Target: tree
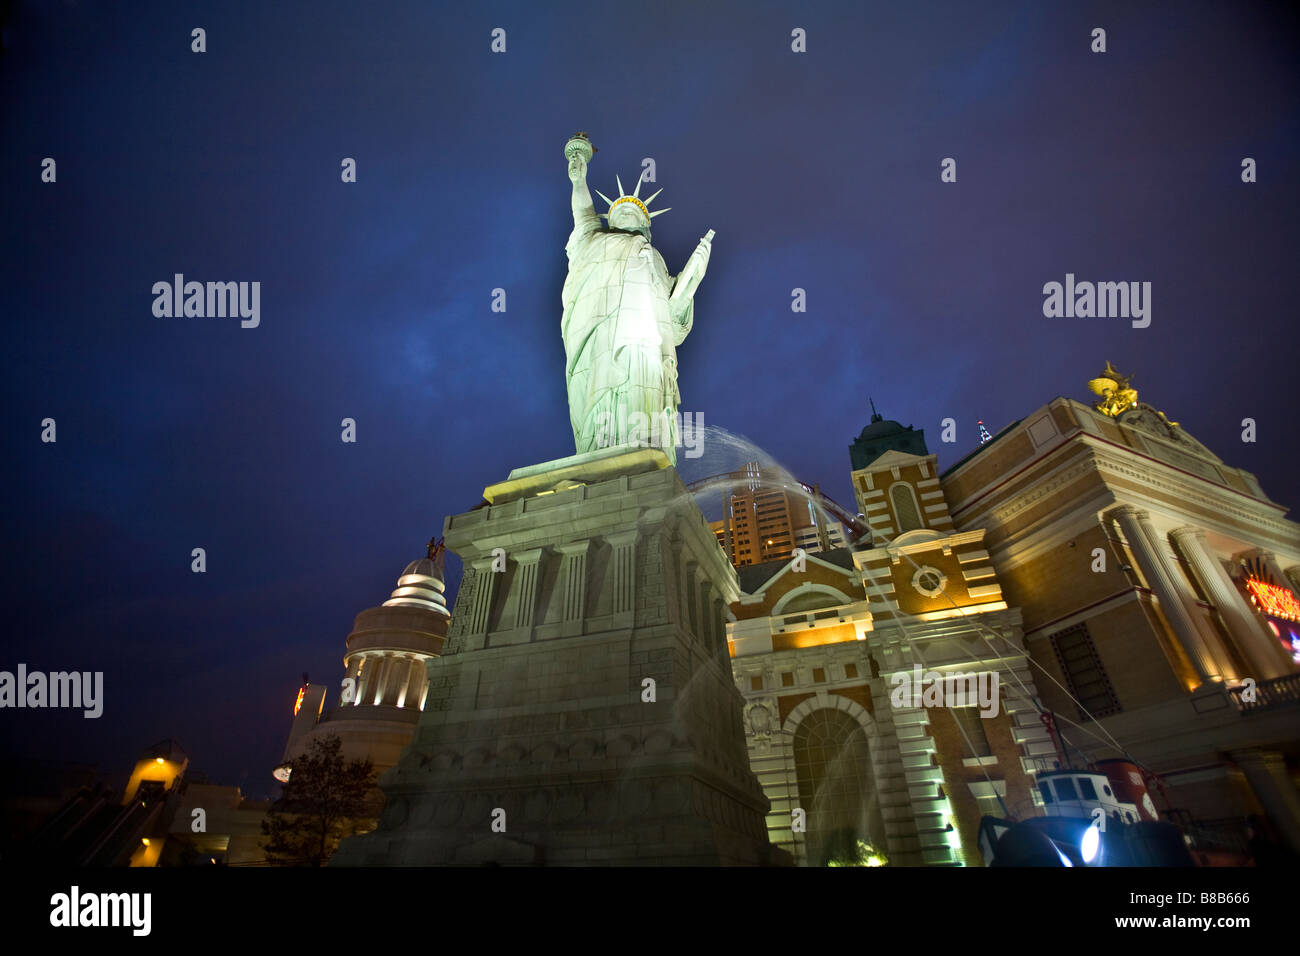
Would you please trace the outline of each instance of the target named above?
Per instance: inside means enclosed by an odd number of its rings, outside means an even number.
[[[310,751],[291,761],[291,773],[279,797],[272,805],[262,825],[263,834],[270,838],[263,843],[269,862],[294,866],[323,866],[344,838],[361,832],[372,823],[372,798],[375,784],[373,766],[369,760],[345,762],[341,752],[341,741],[337,736],[329,735],[313,739]]]
[[[823,849],[823,857],[827,867],[871,867],[887,865],[887,860],[885,855],[859,836],[853,828],[842,828],[830,834]]]

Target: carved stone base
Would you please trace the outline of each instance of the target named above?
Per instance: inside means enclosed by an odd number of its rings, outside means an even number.
[[[764,818],[769,806],[749,766],[741,720],[742,698],[733,683],[722,615],[737,593],[736,577],[693,500],[661,452],[615,450],[576,464],[570,458],[546,481],[547,468],[535,467],[515,487],[493,486],[492,506],[447,519],[445,540],[466,566],[443,657],[429,661],[429,694],[413,743],[380,782],[388,801],[378,831],[344,842],[334,865],[754,865],[790,863],[789,855],[769,845]]]

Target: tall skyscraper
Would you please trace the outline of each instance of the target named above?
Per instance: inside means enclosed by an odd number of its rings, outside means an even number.
[[[817,489],[795,481],[781,471],[762,467],[755,461],[729,476],[735,482],[724,495],[724,516],[710,525],[731,562],[737,567],[788,559],[796,547],[810,553],[844,547],[847,543],[843,528],[836,519],[819,506]]]

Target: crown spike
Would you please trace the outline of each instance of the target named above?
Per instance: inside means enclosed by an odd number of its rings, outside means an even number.
[[[634,188],[633,197],[635,198],[639,198],[639,191],[644,179],[643,175],[639,175]]]
[[[607,197],[597,189],[596,191],[598,196],[603,200],[610,206],[612,206],[614,202]]]
[[[619,190],[619,197],[621,198],[625,196],[626,194],[623,187],[621,183],[621,180],[616,173],[616,182],[618,186]]]
[[[670,211],[672,207],[668,207],[662,210],[658,210],[649,213],[650,218],[654,218],[654,217]]]
[[[663,191],[662,187],[651,196],[644,200],[644,204],[647,206]]]

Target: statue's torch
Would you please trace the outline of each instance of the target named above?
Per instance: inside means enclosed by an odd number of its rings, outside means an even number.
[[[596,149],[591,143],[586,132],[579,131],[568,140],[565,146],[565,158],[571,161],[575,154],[581,155],[585,163],[589,163]]]

